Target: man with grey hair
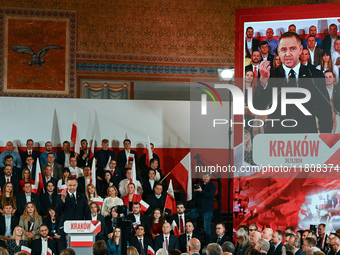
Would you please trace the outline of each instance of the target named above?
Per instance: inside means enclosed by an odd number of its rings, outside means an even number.
[[[281,255],[282,253],[282,249],[283,245],[282,241],[284,237],[284,235],[282,231],[280,230],[276,230],[273,235],[272,242],[274,244],[275,248],[273,254],[276,255]]]
[[[222,251],[222,249],[220,245],[215,243],[210,243],[206,248],[206,254],[209,255],[221,255]]]
[[[193,255],[199,255],[199,252],[201,248],[201,244],[199,240],[196,238],[191,238],[187,243],[187,248],[188,254]]]
[[[255,243],[255,247],[254,248],[260,252],[262,254],[267,254],[269,250],[270,246],[270,245],[269,241],[265,240],[267,239],[261,238]]]
[[[271,241],[273,234],[273,230],[270,228],[265,228],[264,230],[263,228],[262,234],[262,238],[266,239],[270,244],[270,247],[268,253],[269,255],[273,254],[275,247]]]
[[[245,230],[244,229],[240,229],[236,231],[236,236],[238,243],[238,247],[237,254],[235,255],[244,255],[246,251],[252,244],[250,242],[249,237]]]
[[[229,241],[227,241],[223,243],[221,247],[222,247],[223,252],[228,252],[232,254],[235,254],[235,247],[233,243]]]
[[[295,235],[291,236],[290,235],[289,242],[290,244],[294,246],[294,251],[295,249],[294,254],[297,255],[304,255],[303,251],[301,249],[301,245],[300,238],[299,238]]]

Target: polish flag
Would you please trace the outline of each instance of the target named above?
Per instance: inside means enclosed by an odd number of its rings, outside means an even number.
[[[92,247],[94,242],[93,241],[93,236],[87,235],[89,236],[84,235],[86,236],[79,235],[79,236],[74,235],[70,237],[70,243],[69,247]]]
[[[141,211],[144,212],[148,210],[146,209],[148,209],[150,205],[148,204],[143,200],[140,201],[141,207]]]
[[[42,175],[41,173],[40,162],[38,159],[36,163],[35,179],[35,183],[36,184],[32,185],[32,192],[35,193],[39,194],[41,190],[42,189],[44,188],[43,183]]]
[[[153,157],[153,153],[151,149],[151,147],[149,135],[148,134],[147,149],[145,160],[145,164],[148,166],[150,166],[150,161]]]
[[[155,253],[152,247],[150,246],[148,246],[147,255],[155,255]]]
[[[90,199],[94,202],[95,202],[100,206],[104,205],[103,204],[103,198],[99,197],[94,198]]]
[[[80,148],[79,131],[77,125],[76,117],[76,113],[74,110],[74,120],[72,126],[71,136],[71,140],[74,144],[74,152],[78,154],[80,153]]]
[[[95,158],[93,158],[91,170],[91,176],[90,183],[94,185],[96,188],[96,169],[95,162]]]
[[[58,187],[58,194],[61,194],[63,190],[67,190],[67,186],[66,185],[62,185]]]
[[[165,203],[164,208],[169,209],[171,210],[171,214],[174,214],[176,211],[176,203],[173,188],[172,184],[172,180],[170,178],[170,181],[168,189]]]
[[[109,164],[111,160],[111,156],[110,155],[107,163],[105,169],[107,171],[111,170]]]
[[[47,248],[47,255],[52,255],[52,250],[49,248]]]
[[[2,196],[2,191],[0,186],[0,196]]]
[[[180,235],[179,229],[175,221],[173,220],[172,224],[171,225],[173,232],[174,230],[174,235],[177,237],[181,236]]]
[[[190,151],[171,171],[171,173],[177,180],[181,185],[185,191],[186,192],[187,200],[188,201],[192,200],[192,187],[191,168]]]
[[[134,158],[133,157],[133,161],[131,174],[130,183],[134,183],[135,185],[137,184],[136,180],[137,182],[136,166]],[[137,187],[135,190],[135,194],[137,194]],[[129,154],[132,155],[134,154]]]
[[[21,252],[25,252],[27,254],[31,254],[31,249],[25,246],[21,246]]]
[[[95,136],[94,134],[92,141],[90,153],[89,158],[89,160],[93,158],[94,157],[95,143]]]
[[[17,142],[15,142],[14,151],[18,153],[19,153],[18,145]]]

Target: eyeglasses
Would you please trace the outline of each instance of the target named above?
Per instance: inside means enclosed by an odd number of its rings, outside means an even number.
[[[221,228],[215,228],[218,229],[223,229]]]
[[[249,229],[249,231],[256,231],[256,229]]]

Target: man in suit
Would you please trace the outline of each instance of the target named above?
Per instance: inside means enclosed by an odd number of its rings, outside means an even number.
[[[15,167],[14,165],[13,156],[11,155],[6,155],[4,159],[5,163],[5,166],[8,165],[12,167],[12,174],[17,180],[21,180],[22,178],[22,172],[21,168]],[[3,170],[4,170],[5,167],[1,169],[1,176],[5,175],[4,174]]]
[[[112,158],[110,159],[115,159],[115,153],[109,149],[109,142],[107,139],[103,139],[102,142],[102,149],[100,150],[95,153],[95,157],[97,160],[97,176],[103,179],[104,177],[104,169],[108,162],[110,156]]]
[[[283,245],[282,241],[284,237],[284,235],[282,231],[280,230],[276,230],[273,235],[272,242],[275,247],[273,254],[274,255],[281,255],[282,253],[282,249]]]
[[[77,159],[78,158],[70,156],[72,157],[70,157],[69,165],[70,175],[76,178],[83,176],[83,169],[79,168],[77,165]]]
[[[199,252],[201,248],[201,244],[198,238],[193,238],[189,240],[187,244],[187,250],[188,254],[193,255],[197,255],[201,254]]]
[[[78,182],[74,177],[69,177],[66,184],[67,186],[67,191],[63,190],[59,196],[58,196],[55,210],[58,215],[60,215],[58,235],[61,235],[59,248],[63,249],[66,248],[66,235],[63,228],[65,220],[91,220],[91,213],[90,208],[88,204],[86,196],[84,194],[77,192]]]
[[[177,237],[171,234],[170,235],[171,227],[171,226],[169,222],[165,222],[162,227],[162,234],[155,237],[155,252],[159,251],[157,250],[163,247],[163,242],[165,242],[167,252],[169,252],[173,250],[174,249],[179,249],[179,246]]]
[[[25,207],[28,202],[33,202],[35,205],[39,214],[40,214],[40,210],[41,208],[39,195],[31,192],[32,189],[31,184],[32,183],[26,182],[23,187],[24,193],[19,194],[17,197],[17,209],[18,215],[22,215],[24,211]]]
[[[10,141],[9,140],[6,144],[6,151],[2,152],[0,155],[0,167],[4,167],[5,165],[5,160],[4,162],[5,156],[10,155],[13,157],[13,166],[16,167],[20,169],[22,165],[21,159],[19,154],[15,151],[13,149],[13,143]]]
[[[185,225],[185,232],[178,237],[179,244],[179,248],[183,253],[187,251],[187,249],[186,249],[188,241],[192,239],[193,238],[200,238],[193,232],[194,230],[194,226],[192,222],[191,221],[187,221]]]
[[[60,179],[61,179],[63,174],[62,169],[63,169],[61,165],[57,163],[55,163],[55,158],[53,153],[51,152],[52,153],[48,153],[46,157],[47,163],[48,164],[43,165],[42,168],[43,170],[48,165],[52,167],[52,177],[53,177],[59,180]]]
[[[265,239],[264,238],[260,238],[256,243],[254,247],[257,250],[263,255],[266,255],[268,252],[270,247],[270,243]]]
[[[263,41],[267,41],[269,46],[269,54],[274,55],[276,54],[278,46],[278,40],[273,37],[274,33],[273,29],[272,28],[268,28],[266,31],[266,39]]]
[[[48,209],[49,206],[56,206],[57,194],[55,187],[56,187],[56,183],[50,180],[46,184],[45,192],[41,192],[40,195],[41,212],[41,216],[45,217],[48,213],[47,209]]]
[[[77,158],[78,166],[79,168],[83,168],[85,165],[89,165],[89,158],[91,151],[89,147],[88,149],[88,143],[86,139],[82,139],[81,142],[81,150]]]
[[[151,169],[155,170],[155,175],[154,180],[161,183],[163,186],[163,190],[167,190],[168,188],[167,182],[166,179],[163,178],[166,177],[162,174],[162,170],[160,169],[159,168],[159,161],[155,158],[154,158],[150,160],[150,165],[149,169]]]
[[[98,233],[96,233],[95,241],[104,240],[104,241],[106,240],[105,235],[105,231],[106,227],[105,224],[105,220],[104,216],[97,212],[101,212],[100,211],[99,205],[95,202],[91,202],[89,206],[90,206],[91,215],[91,219],[92,221],[97,220],[101,222],[101,231]]]
[[[256,78],[260,78],[261,74],[259,71],[259,67],[262,60],[261,54],[260,51],[257,50],[253,52],[253,54],[251,58],[252,60],[252,64],[248,65],[245,67],[245,71],[252,70],[254,74],[254,83]]]
[[[119,187],[119,183],[121,182],[122,178],[122,171],[117,168],[117,160],[115,159],[111,159],[111,161],[109,163],[109,168],[111,169],[105,169],[106,171],[110,171],[111,173],[111,181],[114,185],[115,187]]]
[[[17,178],[12,174],[12,166],[8,165],[6,165],[3,171],[4,171],[4,176],[0,177],[0,185],[1,189],[3,188],[5,184],[9,182],[13,184],[13,192],[16,197],[19,193],[19,182]]]
[[[29,155],[33,157],[34,161],[36,162],[40,155],[38,151],[34,150],[33,151],[33,147],[34,143],[32,139],[28,139],[26,143],[27,149],[26,151],[21,154],[21,161],[22,163],[26,161],[27,156],[29,156]]]
[[[306,67],[300,63],[299,58],[302,52],[301,38],[296,33],[286,32],[281,36],[279,46],[279,55],[282,62],[282,65],[270,72],[270,65],[269,61],[265,61],[261,62],[260,67],[261,76],[260,80],[261,84],[258,85],[254,93],[253,102],[255,108],[265,110],[271,103],[273,99],[272,90],[277,87],[278,105],[274,112],[270,115],[270,119],[277,119],[276,125],[274,123],[266,125],[265,132],[268,133],[317,133],[318,131],[322,133],[329,133],[332,129],[332,114],[329,99],[326,89],[324,75],[322,72],[314,68],[310,68]],[[281,99],[278,95],[282,95],[281,90],[286,87],[294,87],[303,88],[309,91],[311,95],[311,99],[302,106],[308,113],[304,112],[294,104],[287,105],[286,110],[287,115],[281,115]],[[289,99],[301,99],[301,93],[290,93]],[[286,119],[295,120],[287,123],[288,127],[277,123]],[[316,124],[315,117],[319,120],[318,129]]]
[[[217,237],[216,242],[217,244],[221,245],[226,241],[232,241],[230,237],[226,234],[226,230],[225,225],[224,223],[218,223],[216,226],[216,233]],[[258,232],[255,232],[260,234],[260,236],[262,235]]]
[[[247,49],[251,56],[252,55],[254,51],[258,50],[259,44],[259,40],[253,38],[254,31],[252,27],[247,27],[246,32],[245,45],[246,51]]]
[[[265,228],[264,230],[263,228],[262,234],[262,238],[266,240],[270,243],[270,247],[268,253],[268,255],[272,255],[272,254],[274,251],[275,247],[271,241],[272,239],[273,234],[273,230],[270,228]]]
[[[304,255],[303,251],[301,249],[301,245],[300,238],[299,238],[295,235],[291,236],[290,235],[289,242],[290,244],[294,246],[295,254],[296,255]]]
[[[330,247],[332,252],[333,252],[334,255],[339,255],[340,253],[340,240],[339,236],[337,236],[333,237],[331,240],[330,238],[329,245]]]
[[[322,49],[322,39],[318,37],[317,36],[317,30],[316,26],[312,25],[311,27],[310,25],[309,32],[309,36],[314,36],[316,40],[316,47],[320,49]],[[303,43],[303,47],[307,48],[307,38]]]
[[[162,184],[158,183],[157,183],[154,188],[154,194],[150,194],[147,198],[146,201],[149,205],[149,207],[146,213],[146,214],[150,214],[154,209],[159,208],[164,208],[166,198],[167,194],[166,192],[163,192],[163,188]]]
[[[325,226],[327,226],[323,223],[322,223],[318,225],[318,231],[317,242],[317,246],[321,248],[322,252],[323,251],[325,247],[324,246],[325,241],[323,244],[322,242],[324,234],[325,234],[325,236],[324,240],[328,239],[327,238],[327,234],[325,232]]]
[[[313,237],[307,237],[303,240],[302,251],[306,254],[308,254],[309,250],[313,247],[316,247],[317,242],[316,241]]]
[[[49,165],[45,165],[44,170],[44,174],[42,178],[43,180],[44,188],[46,188],[46,185],[48,181],[53,181],[56,185],[58,180],[56,178],[52,177],[52,167]]]
[[[134,236],[136,234],[135,227],[139,225],[143,225],[145,227],[143,227],[146,233],[149,233],[149,228],[150,230],[149,224],[149,220],[148,216],[141,214],[141,204],[138,202],[134,202],[132,206],[132,213],[127,216],[127,220],[130,220],[132,223],[133,228],[132,229],[132,236]]]
[[[185,233],[185,226],[188,221],[192,223],[192,219],[189,217],[185,215],[185,207],[183,202],[178,202],[176,207],[177,213],[178,214],[171,215],[169,222],[172,223],[174,220],[179,229],[179,231],[181,234]]]
[[[84,176],[77,178],[78,186],[77,191],[83,194],[85,194],[86,189],[87,185],[91,183],[91,175],[92,177],[91,171],[91,167],[89,166],[85,166],[83,170],[83,172]],[[101,190],[101,182],[97,177],[96,182],[96,190],[99,191]]]
[[[315,66],[312,64],[311,63],[310,53],[308,49],[303,49],[301,54],[300,57],[301,64],[309,68],[310,69],[315,69]]]
[[[322,42],[322,48],[323,50],[331,53],[331,55],[334,51],[334,43],[336,39],[340,39],[340,36],[338,35],[337,34],[337,25],[333,23],[329,26],[329,35],[325,36],[324,40]]]
[[[151,162],[146,162],[146,153],[143,153],[139,159],[139,167],[141,170],[144,176],[143,175],[144,180],[147,176],[148,171],[150,163]],[[158,160],[159,164],[158,168],[159,166],[160,168],[160,162],[159,157],[158,155],[154,153],[154,144],[152,143],[150,143],[150,145],[152,153],[152,158],[149,158],[149,161],[153,158]]]
[[[3,213],[0,217],[0,246],[2,247],[6,247],[5,241],[6,243],[11,237],[13,233],[14,228],[18,225],[18,218],[12,214],[13,207],[11,203],[7,203],[2,206],[3,208]]]
[[[48,233],[49,231],[47,226],[43,224],[43,225],[40,226],[39,231],[41,238],[37,239],[32,241],[32,244],[31,255],[36,255],[47,254],[48,249],[52,250],[52,254],[56,254],[56,248],[55,241],[52,239],[48,238]]]
[[[260,51],[262,59],[263,62],[265,60],[270,61],[271,65],[272,66],[273,66],[273,62],[274,56],[270,54],[269,53],[269,47],[268,42],[264,41],[263,40],[260,44]]]
[[[21,171],[25,170],[23,169],[27,169],[29,170],[31,174],[31,178],[34,179],[35,177],[35,172],[36,168],[35,159],[34,161],[33,156],[29,155],[26,157],[25,164],[23,164]]]
[[[133,150],[129,149],[131,148],[131,142],[129,139],[125,139],[123,143],[124,145],[124,150],[119,151],[117,160],[118,168],[122,170],[129,167],[129,158],[134,158],[136,166],[138,166],[138,159],[137,152]]]
[[[136,235],[132,236],[130,239],[130,246],[131,246],[135,247],[140,255],[147,255],[148,248],[149,246],[152,248],[153,248],[153,244],[151,238],[145,235],[146,232],[144,227],[143,224],[139,224],[141,225],[137,225],[136,230]]]
[[[70,142],[66,141],[64,141],[63,144],[63,150],[59,151],[58,154],[57,159],[57,163],[63,167],[68,167],[69,165],[69,161],[71,156],[73,156],[74,158],[75,155],[73,151],[70,151]]]
[[[323,52],[323,50],[316,47],[316,39],[315,37],[310,35],[307,39],[307,48],[309,52],[310,57],[309,62],[316,67],[316,66],[320,65],[321,61],[321,55]]]
[[[54,152],[52,152],[52,143],[49,141],[48,140],[45,144],[45,150],[46,148],[45,152],[43,152],[40,156],[40,165],[42,166],[46,164],[47,164],[47,157],[48,153],[53,153],[53,154],[55,158],[55,164],[56,162],[57,154]]]

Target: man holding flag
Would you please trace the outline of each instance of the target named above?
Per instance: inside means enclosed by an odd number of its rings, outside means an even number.
[[[43,225],[40,226],[39,231],[41,238],[37,239],[32,241],[32,246],[31,255],[40,255],[44,254],[49,255],[56,254],[55,240],[48,238],[48,233],[49,231],[47,226],[43,224]]]

